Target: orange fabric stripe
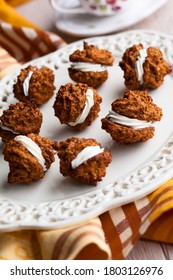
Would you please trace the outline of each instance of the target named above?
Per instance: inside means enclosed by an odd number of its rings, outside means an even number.
[[[78,242],[79,240],[80,239],[84,237],[88,238],[87,237],[90,233],[93,237],[94,238],[95,236],[103,242],[103,241],[99,234],[95,233],[94,231],[88,230],[84,232],[77,236],[75,240],[72,241],[74,242],[70,244],[69,249],[65,257],[65,259],[68,259],[68,257],[70,254],[74,249],[74,248]],[[87,257],[88,260],[93,258],[94,257],[92,251],[91,251],[89,255]],[[96,254],[98,253],[96,252],[95,252]],[[98,251],[100,251],[99,249]]]
[[[169,228],[169,232],[167,236],[167,240],[162,241],[164,242],[173,243],[173,221],[172,223],[173,219],[173,211],[172,209],[170,213],[166,213],[170,215],[172,219],[169,224],[170,230]]]
[[[15,51],[13,47],[8,45],[7,41],[6,43],[6,38],[0,34],[0,46],[6,50],[12,57],[15,57]]]
[[[173,209],[170,209],[172,210],[166,212],[158,219],[150,225],[150,226],[146,232],[142,237],[147,239],[161,241],[170,243],[173,242]]]
[[[143,217],[151,211],[151,205],[149,202],[149,204],[145,206],[138,210],[138,213],[142,220],[142,216]]]
[[[18,59],[16,60],[20,61],[24,60],[24,56],[25,56],[29,59],[30,56],[29,55],[25,48],[19,43],[18,42],[16,38],[16,40],[9,35],[3,28],[1,24],[0,27],[1,36],[3,36],[8,41],[20,50],[20,57],[16,57],[16,55],[14,56]],[[13,48],[13,52],[14,50],[16,48]],[[13,31],[14,33],[14,30]]]
[[[161,208],[161,206],[162,206],[168,202],[170,202],[170,198],[167,198],[165,199],[160,202],[158,202],[155,204],[153,206],[150,214]],[[164,212],[165,211],[160,211],[160,215],[162,215]]]
[[[158,236],[160,237],[166,242],[168,239],[169,234],[172,227],[173,216],[170,216],[164,215],[164,219],[162,219],[160,225],[157,229],[157,232],[156,230],[154,236],[155,240]]]
[[[122,206],[122,208],[125,214],[127,220],[131,229],[133,234],[136,234],[137,233],[139,228],[141,224],[141,219],[139,213],[136,208],[136,205],[133,203],[132,203]]]
[[[170,198],[166,198],[164,199],[163,199],[155,204],[152,208],[149,218],[150,222],[152,223],[159,218],[165,213],[169,211],[172,207],[170,205]],[[173,201],[173,198],[172,199]]]
[[[50,34],[47,32],[43,32],[40,30],[35,31],[37,32],[38,36],[37,42],[34,43],[38,43],[38,38],[39,40],[40,44],[42,41],[47,46],[48,50],[49,53],[54,51],[61,46],[59,45],[63,43],[64,43],[63,39],[62,39],[58,36],[57,35],[57,40],[53,40],[52,42],[51,37],[51,32]],[[56,43],[59,42],[59,44]]]
[[[82,249],[76,257],[75,260],[89,260],[87,259],[92,260],[106,260],[107,258],[108,257],[106,252],[102,250],[99,249],[97,244],[90,244],[88,245]]]
[[[54,250],[52,254],[52,258],[50,259],[54,260],[58,260],[60,256],[61,249],[62,249],[65,242],[68,236],[73,233],[75,229],[70,229],[72,230],[69,230],[63,233],[57,241],[56,246],[55,244]]]
[[[76,227],[78,228],[73,228],[62,233],[62,235],[60,237],[57,241],[54,247],[54,250],[52,254],[52,259],[60,259],[61,251],[62,250],[64,245],[66,241],[69,237],[71,235],[76,234],[76,233],[80,227]],[[97,238],[101,239],[100,235],[97,235],[93,230],[91,231],[90,229],[86,231],[81,233],[82,234],[77,235],[77,239],[76,237],[69,246],[68,251],[66,255],[66,259],[71,252],[76,243],[77,241],[78,243],[79,238],[82,238],[83,236],[83,234],[87,236],[87,234],[92,234],[93,236],[97,236]],[[93,222],[91,222],[87,224],[84,224],[84,228],[86,225],[89,229],[90,226],[98,227],[99,229],[100,227],[97,223]]]
[[[119,234],[120,234],[126,230],[129,226],[128,222],[126,221],[128,220],[123,220],[118,224],[116,225],[117,231]]]
[[[157,190],[148,196],[149,200],[150,200],[150,204],[152,205],[156,203],[162,195],[172,190],[173,190],[173,186],[172,185],[164,187],[166,186],[164,185]]]
[[[57,50],[58,49],[61,48],[61,47],[66,45],[67,43],[60,37],[59,37],[53,33],[49,32],[50,33],[46,32],[45,33],[50,40],[51,45],[53,41],[53,44]]]
[[[5,49],[14,57],[19,61],[22,62],[26,62],[31,60],[34,58],[42,56],[52,52],[58,49],[61,45],[65,45],[65,42],[58,36],[49,34],[48,32],[43,32],[39,30],[35,30],[26,28],[12,27],[10,25],[6,24],[0,24],[0,45]],[[23,41],[23,45],[17,37],[18,36]],[[15,34],[17,35],[15,40]],[[51,40],[50,38],[52,38],[52,42]]]
[[[104,213],[99,217],[102,224],[102,225],[106,240],[108,243],[110,247],[112,254],[112,259],[124,259],[124,257],[122,253],[122,246],[121,242],[117,229],[114,225],[110,216],[109,212],[105,212],[107,213]]]
[[[27,62],[27,61],[31,60],[36,57],[42,56],[50,52],[52,48],[48,49],[47,50],[46,52],[42,51],[39,47],[39,43],[38,41],[37,43],[39,34],[36,30],[36,37],[33,39],[29,38],[23,30],[22,28],[14,28],[14,29],[16,33],[17,34],[30,45],[30,47],[27,53],[27,55],[24,51],[23,62]]]
[[[14,6],[20,5],[30,1],[32,0],[5,0],[9,5]]]

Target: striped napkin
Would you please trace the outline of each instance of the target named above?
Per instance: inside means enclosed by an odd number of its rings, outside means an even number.
[[[170,179],[167,183],[158,188],[156,191],[149,195],[132,203],[111,210],[93,219],[78,226],[63,229],[45,230],[29,230],[13,232],[0,232],[0,259],[5,260],[36,260],[40,259],[49,260],[54,259],[58,260],[77,259],[83,260],[88,259],[93,259],[97,260],[102,259],[125,259],[139,238],[145,238],[158,241],[173,243],[173,179]],[[25,19],[19,20],[16,26],[12,20],[18,16],[5,1],[0,0],[0,7],[4,7],[8,8],[11,13],[11,19],[0,23],[0,79],[14,69],[19,67],[22,63],[51,52],[65,45],[64,41],[56,35],[33,27],[32,23],[25,24]],[[4,20],[5,16],[2,17],[2,9],[0,8],[0,19]],[[8,1],[14,4],[18,2],[25,2],[18,0]],[[22,27],[19,27],[19,22]]]

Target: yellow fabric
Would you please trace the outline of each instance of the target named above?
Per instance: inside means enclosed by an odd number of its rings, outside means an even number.
[[[14,10],[5,0],[0,0],[0,20],[6,22],[7,22],[13,25],[14,26],[20,26],[31,27],[37,29],[39,29],[40,28],[26,19],[21,15]],[[13,1],[11,2],[15,2],[13,4],[16,2],[16,3],[19,1]],[[10,3],[11,1],[7,1]],[[22,2],[24,2],[23,0]]]
[[[111,257],[110,246],[115,246],[114,250],[117,250],[116,245],[117,243],[114,231],[111,235],[112,237],[111,245],[109,242],[110,248],[104,241],[104,235],[100,226],[100,222],[97,217],[89,222],[83,224],[78,227],[70,227],[65,229],[61,229],[36,231],[31,230],[5,233],[0,233],[0,259],[7,260],[13,260],[11,259],[21,260],[34,259],[32,260],[43,259],[92,259],[110,259]],[[148,219],[150,222],[150,227],[143,237],[150,240],[160,241],[172,243],[173,241],[173,226],[172,222],[173,218],[173,208],[167,212],[167,208],[161,207],[159,210],[159,217],[153,214],[149,215]],[[144,199],[152,201],[158,195],[162,194],[163,190],[170,186],[173,186],[173,178],[157,190],[145,198]],[[75,238],[78,242],[75,243],[76,247],[74,247],[68,255],[67,252],[73,243]],[[133,205],[125,205],[128,210],[134,214],[132,209]],[[109,220],[106,226],[108,232],[112,230]],[[70,238],[66,238],[63,247],[62,244],[64,239],[63,237],[68,234]],[[143,201],[143,197],[137,204],[139,204]],[[132,246],[126,248],[129,252]],[[89,235],[90,231],[96,235]],[[137,242],[138,238],[134,235],[134,238]],[[120,208],[117,208],[117,216],[118,214]],[[81,233],[84,235],[82,240]],[[107,219],[107,215],[103,216]],[[135,235],[138,235],[137,230]],[[157,203],[160,203],[159,199]],[[59,241],[59,247],[57,244]]]
[[[154,208],[151,213],[149,217],[149,223],[150,225],[148,229],[142,237],[151,240],[159,241],[169,243],[173,243],[173,179],[170,179],[170,180],[159,188],[154,192],[148,196],[151,205],[154,205]]]
[[[18,232],[4,233],[0,233],[0,259],[3,260],[28,260],[32,259],[36,260],[37,259],[41,259],[41,256],[40,247],[37,240],[36,235],[34,231],[20,231]]]
[[[28,2],[32,0],[5,0],[8,4],[15,7],[16,6],[27,3]]]
[[[165,212],[162,215],[160,211],[160,217],[154,221],[143,236],[143,238],[150,240],[173,244],[173,209],[170,210]]]
[[[150,195],[148,197],[150,202],[154,201],[155,198],[161,193],[163,194],[157,199],[157,203],[158,207],[156,205],[155,208],[156,208],[150,216],[150,223],[152,223],[163,214],[171,209],[173,209],[173,200],[170,200],[169,197],[173,196],[173,189],[172,189],[164,194],[164,189],[173,185],[173,179],[170,179],[170,180],[154,192]],[[166,201],[165,202],[165,203],[162,202]]]
[[[98,247],[96,252],[100,251],[100,257],[104,255],[106,259],[110,259],[111,253],[109,246],[105,242],[104,235],[99,218],[94,218],[90,222],[82,224],[77,227],[72,227],[64,229],[57,229],[49,231],[42,230],[37,232],[37,236],[41,249],[43,259],[75,259],[83,249],[90,245]],[[96,257],[96,259],[99,258],[97,255],[97,258],[92,251],[88,254],[88,258]],[[73,245],[73,247],[70,251],[70,245]]]

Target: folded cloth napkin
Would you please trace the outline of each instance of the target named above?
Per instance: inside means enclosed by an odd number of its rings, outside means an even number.
[[[173,243],[173,179],[171,179],[151,194],[132,203],[127,204],[121,207],[117,207],[93,219],[78,226],[72,226],[64,229],[44,230],[24,230],[13,232],[0,232],[0,259],[15,260],[51,259],[62,260],[72,259],[89,260],[93,259],[97,260],[102,259],[125,259],[139,238],[144,238],[171,243]],[[0,79],[7,74],[13,69],[18,68],[22,63],[51,52],[59,48],[64,46],[65,42],[61,38],[54,34],[31,28],[25,26],[25,20],[20,23],[22,27],[2,22],[0,24]],[[0,4],[5,2],[0,0]]]

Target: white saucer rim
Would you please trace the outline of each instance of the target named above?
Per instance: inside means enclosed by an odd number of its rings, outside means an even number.
[[[93,29],[89,32],[88,30],[88,33],[84,32],[84,33],[79,32],[78,29],[74,30],[74,32],[71,30],[63,28],[62,27],[58,25],[58,18],[62,20],[65,19],[65,15],[59,15],[58,17],[56,16],[55,22],[55,26],[57,29],[59,31],[65,34],[79,38],[89,37],[98,36],[109,34],[116,32],[123,31],[124,29],[129,27],[135,24],[136,23],[141,21],[150,16],[165,4],[169,0],[153,0],[153,3],[149,3],[151,0],[148,0],[148,5],[149,4],[150,4],[150,7],[146,6],[148,7],[144,10],[142,10],[142,13],[137,17],[133,17],[133,19],[129,21],[127,21],[122,24],[118,26],[114,26],[113,28],[106,32],[102,32],[100,28],[100,32],[96,31]],[[147,1],[145,0],[141,0],[145,2]],[[110,16],[114,18],[116,16]]]

